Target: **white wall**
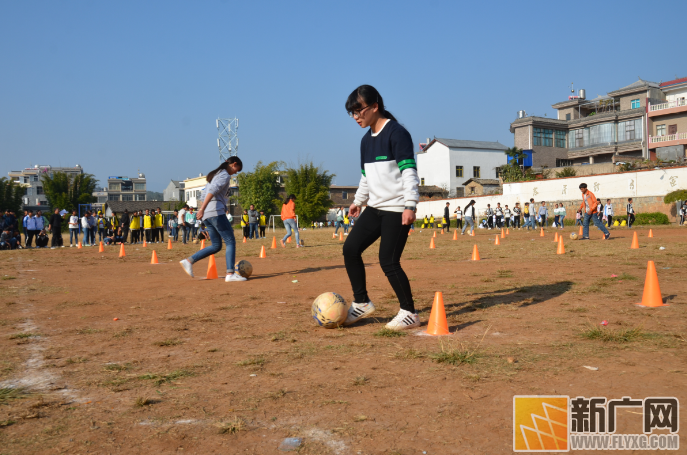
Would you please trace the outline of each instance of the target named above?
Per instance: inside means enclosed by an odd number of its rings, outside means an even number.
[[[417,155],[416,160],[420,179],[425,179],[424,185],[434,185],[448,188],[449,192],[454,193],[457,187],[463,187],[463,183],[473,177],[473,166],[480,166],[480,178],[489,179],[496,179],[496,168],[507,164],[507,155],[501,150],[450,148],[436,141],[426,152]],[[455,166],[463,166],[463,177],[455,177]]]
[[[663,91],[666,93],[666,100],[669,101],[675,101],[675,100],[680,98],[687,97],[687,87],[683,87],[685,88],[675,89],[676,90],[672,91],[669,89]]]
[[[426,215],[442,213],[446,202],[450,202],[451,213],[459,203],[462,208],[472,199],[478,201],[475,205],[476,211],[483,214],[487,204],[494,206],[499,201],[503,207],[506,203],[512,208],[516,202],[520,202],[521,207],[533,197],[538,206],[541,201],[581,201],[581,195],[578,184],[585,182],[597,198],[625,198],[634,197],[663,196],[670,192],[680,189],[687,188],[687,167],[608,174],[504,184],[502,195],[482,196],[420,202],[417,207],[417,217],[420,218]]]

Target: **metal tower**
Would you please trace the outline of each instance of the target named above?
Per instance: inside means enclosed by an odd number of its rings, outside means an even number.
[[[239,118],[223,119],[219,118],[216,120],[216,124],[218,131],[218,137],[217,142],[219,153],[219,157],[220,163],[224,162],[231,156],[237,156],[239,143],[238,134]]]

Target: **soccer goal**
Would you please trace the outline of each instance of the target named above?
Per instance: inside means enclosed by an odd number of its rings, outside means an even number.
[[[281,219],[281,215],[270,215],[269,225],[271,225],[273,232],[276,232],[275,219],[277,218]],[[299,228],[298,217],[296,214],[296,220],[297,228]]]

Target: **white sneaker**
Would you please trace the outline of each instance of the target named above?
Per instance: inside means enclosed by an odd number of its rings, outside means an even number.
[[[237,273],[232,273],[234,274],[227,274],[225,278],[225,282],[245,281],[248,279],[242,276]]]
[[[70,243],[70,248],[75,246],[71,244]]]
[[[362,318],[371,314],[375,312],[375,307],[371,301],[366,303],[359,303],[353,302],[349,308],[347,317],[343,324],[345,326],[350,325],[356,322]]]
[[[386,326],[386,328],[392,330],[404,330],[416,327],[420,327],[421,323],[417,314],[402,309],[401,308],[399,312]]]
[[[184,270],[189,276],[193,278],[194,277],[192,264],[187,260],[189,259],[185,259],[181,261],[180,260],[180,264]]]

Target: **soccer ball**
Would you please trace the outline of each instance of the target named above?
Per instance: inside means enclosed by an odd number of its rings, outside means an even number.
[[[300,245],[303,246],[304,246],[304,239],[300,239]]]
[[[242,260],[235,264],[235,273],[237,273],[241,276],[247,278],[248,278],[252,275],[253,269],[252,264],[246,260]]]
[[[326,292],[317,297],[313,303],[312,308],[312,316],[319,326],[330,329],[340,326],[346,319],[348,312],[349,306],[341,295],[331,292]]]
[[[571,233],[570,235],[570,239],[573,240],[577,240],[579,236],[578,235],[577,233]]]

